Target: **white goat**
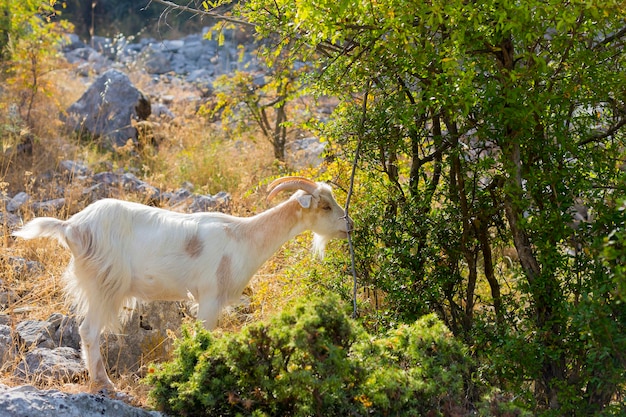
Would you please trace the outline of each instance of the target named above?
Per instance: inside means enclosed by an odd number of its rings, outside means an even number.
[[[313,230],[318,251],[332,238],[346,238],[352,226],[352,221],[334,199],[331,188],[323,183],[316,183],[302,177],[282,177],[269,184],[268,201],[281,191],[298,190],[291,198],[277,206],[252,217],[241,218],[219,213],[204,213],[184,214],[115,199],[103,199],[92,204],[66,221],[48,217],[35,218],[12,235],[24,238],[53,237],[69,248],[73,256],[64,276],[67,294],[74,298],[78,314],[85,317],[79,329],[84,360],[93,383],[98,387],[113,389],[101,355],[99,342],[102,330],[117,330],[126,307],[133,308],[137,300],[183,300],[191,294],[198,303],[198,318],[208,330],[216,327],[221,308],[237,300],[253,275],[263,263],[287,241],[305,230]]]

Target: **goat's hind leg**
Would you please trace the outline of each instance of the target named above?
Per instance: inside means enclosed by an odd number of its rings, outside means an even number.
[[[100,345],[100,337],[103,329],[103,325],[100,317],[97,317],[93,314],[87,314],[79,328],[83,358],[89,374],[93,388],[97,390],[102,389],[114,390],[114,386],[108,376],[104,362],[101,354]]]

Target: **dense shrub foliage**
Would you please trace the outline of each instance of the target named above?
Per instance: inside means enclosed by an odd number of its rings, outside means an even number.
[[[14,99],[11,108],[7,110],[5,101],[0,99],[0,112],[13,114],[13,119],[21,119],[32,129],[37,127],[37,120],[40,114],[51,110],[45,105],[55,100],[51,97],[54,89],[49,74],[62,65],[56,58],[59,52],[58,47],[62,41],[63,34],[72,29],[66,22],[55,22],[54,0],[43,2],[36,0],[21,1],[13,0],[0,0],[0,83],[0,95],[4,94]],[[1,135],[5,126],[0,126]],[[0,145],[4,138],[0,137]]]
[[[266,323],[255,323],[234,334],[214,335],[197,327],[187,328],[179,341],[174,361],[152,369],[146,381],[154,386],[151,396],[159,408],[172,415],[193,416],[233,416],[237,415],[282,416],[449,415],[466,408],[470,381],[471,362],[466,349],[435,315],[427,315],[411,325],[403,325],[380,337],[371,336],[343,312],[336,298],[330,297],[305,300]]]
[[[539,415],[624,415],[626,329],[619,255],[608,263],[600,262],[604,239],[623,222],[614,210],[624,193],[626,152],[626,102],[621,92],[626,88],[625,3],[617,0],[561,1],[497,1],[433,0],[326,1],[252,0],[241,3],[241,14],[257,25],[258,36],[271,39],[266,56],[314,63],[304,80],[310,92],[340,97],[340,104],[320,130],[350,158],[360,150],[353,216],[357,222],[354,235],[357,274],[365,295],[376,307],[373,315],[384,327],[397,320],[409,323],[422,315],[435,312],[456,336],[469,345],[479,364],[480,377],[520,398]],[[328,280],[333,271],[318,275]]]

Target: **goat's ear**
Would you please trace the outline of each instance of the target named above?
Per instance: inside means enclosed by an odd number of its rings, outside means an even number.
[[[307,194],[297,197],[297,200],[301,206],[302,207],[306,209],[310,208],[313,196],[309,194]]]

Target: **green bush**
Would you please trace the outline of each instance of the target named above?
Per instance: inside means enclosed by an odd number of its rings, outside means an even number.
[[[463,408],[466,401],[464,393],[469,392],[466,388],[469,381],[469,362],[465,348],[433,313],[418,320],[413,325],[402,325],[396,329],[390,330],[385,337],[366,341],[355,347],[354,351],[358,353],[361,363],[365,365],[367,377],[362,383],[362,393],[371,400],[373,409],[379,410],[385,414],[424,415],[451,414],[453,409]]]
[[[470,364],[466,350],[435,315],[429,315],[416,322],[393,330],[383,337],[372,337],[344,313],[336,296],[304,300],[268,323],[255,323],[234,334],[213,335],[200,327],[186,328],[178,344],[173,362],[152,367],[146,382],[154,386],[150,396],[159,408],[171,415],[192,416],[229,416],[244,415],[267,416],[404,415],[450,415],[465,407]]]

